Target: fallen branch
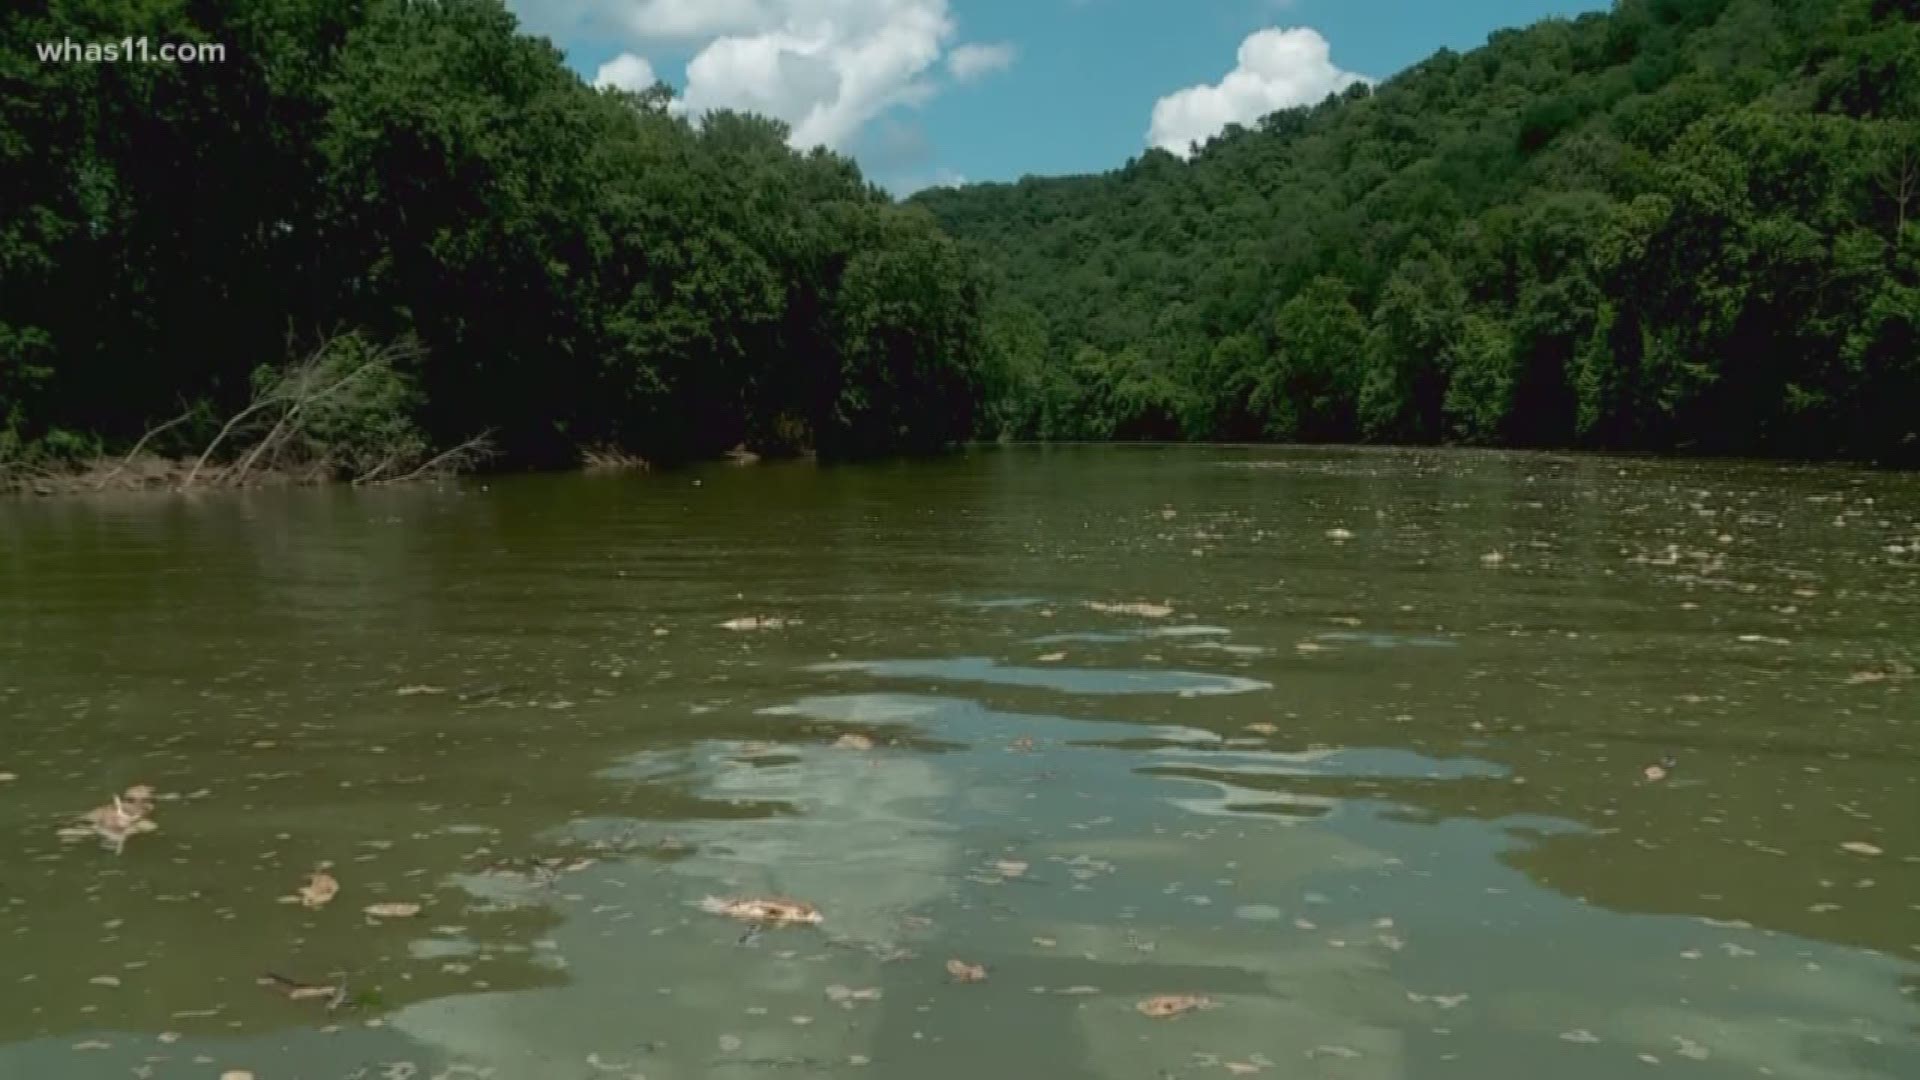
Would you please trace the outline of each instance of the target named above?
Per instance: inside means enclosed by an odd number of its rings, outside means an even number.
[[[444,462],[460,456],[463,463],[482,458],[487,455],[487,444],[493,433],[489,430],[432,458],[414,470],[402,476],[377,482],[380,486],[409,482],[433,471]]]
[[[352,486],[360,486],[374,482],[375,478],[397,464],[400,459],[400,454],[394,453],[384,458],[376,467],[350,481]]]
[[[367,362],[320,391],[302,394],[280,418],[268,433],[241,462],[232,473],[229,481],[236,485],[243,481],[261,455],[276,444],[293,420],[311,403],[322,400],[334,394],[381,362],[383,358]]]
[[[104,490],[108,483],[117,477],[137,459],[141,452],[154,437],[192,418],[199,411],[196,407],[165,423],[146,432],[116,467],[96,482],[95,491]]]
[[[281,403],[281,398],[269,397],[253,404],[231,418],[204,450],[179,487],[182,492],[189,490],[213,453],[244,419],[273,405]]]
[[[611,445],[603,445],[580,449],[582,469],[590,473],[605,473],[627,471],[651,471],[651,464],[643,458]]]

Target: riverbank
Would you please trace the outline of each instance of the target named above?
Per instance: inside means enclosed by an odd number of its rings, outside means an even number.
[[[469,471],[452,462],[436,460],[398,476],[365,475],[343,480],[332,466],[323,462],[301,469],[248,467],[245,462],[214,464],[191,459],[145,454],[128,458],[99,458],[57,466],[14,464],[0,468],[0,495],[34,498],[45,498],[123,493],[184,493],[203,490],[272,488],[340,484],[350,486],[389,485],[443,479]]]
[[[440,481],[474,473],[480,461],[471,443],[442,454],[405,474],[390,476],[371,475],[344,479],[324,463],[303,469],[275,468],[244,468],[243,463],[212,463],[154,454],[99,458],[53,466],[0,462],[0,497],[47,498],[138,493],[181,494],[197,490],[254,489],[338,485],[357,487]],[[578,471],[593,474],[654,471],[654,463],[640,456],[610,448],[588,448],[581,453]],[[720,460],[743,466],[760,463],[764,457],[740,445],[722,455]]]

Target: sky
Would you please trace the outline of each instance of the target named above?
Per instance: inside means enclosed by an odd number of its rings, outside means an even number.
[[[1314,102],[1357,81],[1385,79],[1443,47],[1471,50],[1495,30],[1608,7],[1606,0],[507,0],[527,31],[549,37],[588,81],[638,89],[663,79],[690,113],[733,107],[775,116],[789,123],[795,147],[825,146],[854,156],[869,177],[901,195],[932,185],[1103,171],[1116,168],[1155,145],[1179,154],[1233,122],[1250,123],[1277,109]]]

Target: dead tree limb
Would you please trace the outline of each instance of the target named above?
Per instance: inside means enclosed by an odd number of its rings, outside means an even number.
[[[352,486],[360,486],[366,484],[373,483],[378,476],[394,466],[400,461],[400,455],[396,453],[390,453],[373,469],[357,477],[353,478],[351,482]]]
[[[283,403],[283,399],[277,395],[273,395],[252,404],[228,420],[221,430],[203,451],[179,487],[181,491],[189,490],[214,452],[242,421],[256,413],[275,405]]]
[[[368,362],[321,390],[300,394],[267,434],[239,464],[229,478],[230,483],[237,484],[244,480],[261,456],[280,441],[294,419],[310,404],[326,399],[383,361],[382,357]]]
[[[402,476],[377,482],[382,485],[403,483],[411,481],[429,473],[444,462],[457,457],[470,460],[484,455],[487,443],[493,433],[489,430],[432,458],[414,470]]]
[[[141,452],[154,437],[192,418],[199,411],[196,407],[165,423],[147,431],[116,467],[96,482],[95,491],[104,490],[109,483],[116,478],[136,460]]]

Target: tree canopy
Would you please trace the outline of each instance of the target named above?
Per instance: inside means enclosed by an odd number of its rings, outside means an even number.
[[[1443,51],[1393,79],[1226,130],[1184,159],[1156,149],[1107,174],[929,191],[897,204],[839,154],[793,151],[779,122],[735,112],[686,117],[663,86],[640,94],[591,88],[494,0],[24,0],[0,15],[0,462],[84,456],[154,438],[153,449],[198,447],[264,386],[304,386],[294,359],[341,337],[396,361],[347,430],[404,432],[411,448],[446,447],[487,431],[508,465],[561,465],[596,447],[658,460],[710,456],[735,445],[847,457],[938,449],[968,438],[1365,440],[1811,456],[1920,464],[1920,0],[1618,0],[1614,11],[1497,33],[1470,54]],[[129,36],[225,44],[225,62],[193,65],[41,63],[32,43]]]
[[[248,402],[262,371],[343,332],[417,344],[403,377],[421,431],[440,445],[488,430],[508,464],[565,464],[592,445],[665,459],[712,455],[736,444],[852,455],[938,448],[973,434],[983,346],[984,277],[923,210],[898,206],[837,154],[792,151],[780,123],[741,114],[678,116],[664,87],[638,94],[588,88],[547,41],[523,35],[498,0],[27,0],[0,13],[0,457],[86,454],[132,442],[153,424],[200,405],[206,419],[167,432],[174,446],[198,446],[214,417]],[[188,65],[40,63],[33,42],[123,38],[224,43],[225,62]]]
[[[1009,436],[1348,439],[1669,450],[1920,462],[1920,1],[1913,0],[1619,0],[1613,11],[1498,33],[1471,54],[1443,51],[1392,80],[1227,130],[1183,160],[1157,149],[1106,175],[930,191],[914,198],[993,267],[988,335],[998,359],[983,417]]]

